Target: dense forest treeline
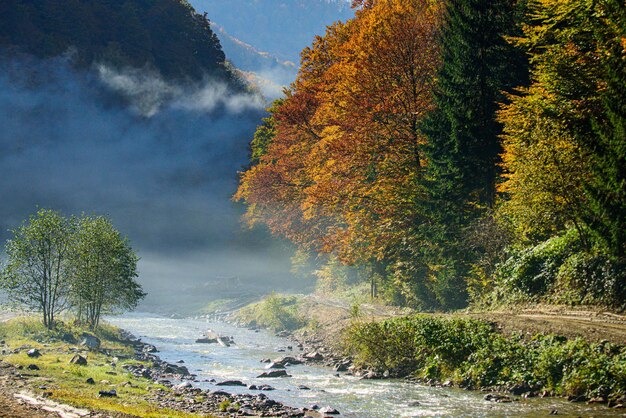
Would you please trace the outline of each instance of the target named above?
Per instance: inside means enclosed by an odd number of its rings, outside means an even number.
[[[363,277],[370,279],[372,292],[392,302],[427,309],[450,309],[475,304],[520,301],[597,304],[623,309],[626,298],[626,6],[618,0],[439,1],[356,0],[356,18],[330,26],[325,34],[303,51],[299,76],[283,98],[275,103],[252,141],[252,165],[243,173],[236,198],[248,203],[247,223],[263,223],[276,235],[288,238],[299,246],[298,261],[313,257],[319,275],[353,282]]]
[[[212,30],[206,17],[195,12],[189,3],[184,0],[7,0],[0,3],[0,46],[10,51],[27,53],[43,59],[68,54],[76,65],[83,68],[102,63],[119,67],[149,68],[157,71],[167,79],[189,80],[196,81],[208,76],[230,82],[234,85],[243,86],[225,64],[225,57],[218,39]]]

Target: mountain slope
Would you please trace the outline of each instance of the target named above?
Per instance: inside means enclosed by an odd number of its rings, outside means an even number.
[[[259,87],[265,96],[270,99],[274,99],[281,96],[283,87],[288,85],[296,78],[298,67],[293,63],[289,61],[281,61],[267,52],[260,51],[253,46],[246,43],[230,35],[220,26],[212,21],[211,26],[220,39],[224,50],[228,56],[228,60],[232,62],[237,68],[241,70],[243,75],[250,83]]]
[[[47,58],[69,53],[74,63],[80,67],[88,68],[95,63],[104,63],[120,67],[129,66],[139,68],[149,66],[159,71],[167,79],[200,79],[206,75],[223,79],[233,78],[224,65],[225,57],[218,40],[205,17],[195,12],[185,0],[3,0],[0,4],[0,46],[15,51],[28,53],[40,58]]]
[[[354,15],[349,2],[345,0],[190,0],[193,6],[199,11],[208,13],[212,21],[216,22],[221,26],[232,36],[260,50],[265,51],[282,61],[287,60],[298,64],[300,51],[310,43],[315,35],[322,35],[325,31],[325,27],[338,20],[347,20]]]

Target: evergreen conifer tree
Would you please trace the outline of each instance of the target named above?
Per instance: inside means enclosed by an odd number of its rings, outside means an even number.
[[[426,256],[432,266],[435,278],[433,290],[442,306],[454,307],[463,306],[467,295],[463,279],[469,267],[470,258],[464,244],[464,230],[486,209],[491,208],[494,202],[499,156],[501,150],[499,136],[502,128],[496,120],[497,105],[504,99],[503,92],[527,83],[527,63],[521,52],[508,43],[505,37],[514,33],[520,7],[514,0],[498,0],[486,2],[479,0],[450,0],[447,5],[447,16],[442,35],[443,65],[438,76],[435,99],[437,107],[424,122],[422,129],[427,138],[424,152],[427,161],[424,185],[429,197],[425,209],[431,220],[423,232],[430,245]]]

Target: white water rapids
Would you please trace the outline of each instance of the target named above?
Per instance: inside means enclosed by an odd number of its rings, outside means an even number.
[[[292,341],[277,337],[266,331],[255,332],[221,322],[211,322],[206,319],[177,319],[162,317],[152,314],[136,313],[107,319],[112,323],[131,332],[143,341],[156,346],[162,359],[171,363],[182,360],[190,372],[197,375],[196,386],[211,390],[225,390],[232,393],[259,393],[243,387],[222,387],[208,381],[240,380],[247,384],[263,385],[268,383],[277,390],[264,392],[271,398],[292,407],[330,406],[340,411],[342,417],[359,418],[417,417],[527,417],[548,416],[552,410],[557,410],[559,416],[623,416],[615,411],[602,406],[570,403],[561,399],[551,398],[522,399],[509,403],[495,403],[483,400],[485,393],[455,389],[435,388],[409,383],[399,380],[362,380],[324,367],[311,365],[297,365],[286,368],[291,378],[259,379],[255,377],[263,372],[265,364],[259,362],[263,358],[273,359],[288,355],[295,356],[299,353]],[[223,347],[219,345],[195,343],[209,329],[221,335],[232,336],[237,344],[230,347]],[[289,345],[294,345],[294,351],[278,352]],[[299,389],[300,385],[307,386],[310,390]]]

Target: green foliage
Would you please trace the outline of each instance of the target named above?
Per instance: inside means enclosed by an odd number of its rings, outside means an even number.
[[[137,257],[130,246],[128,240],[121,235],[113,226],[110,220],[101,216],[95,217],[83,216],[77,222],[77,227],[70,257],[70,268],[72,272],[72,287],[71,298],[79,320],[85,320],[93,330],[97,328],[101,315],[118,311],[132,310],[145,295],[140,286],[135,280],[137,276]]]
[[[57,314],[68,308],[74,308],[79,320],[86,320],[92,329],[97,328],[101,314],[133,309],[145,295],[139,284],[135,281],[137,258],[128,243],[106,218],[85,216],[67,219],[57,212],[42,208],[19,228],[12,232],[14,237],[6,242],[7,262],[0,274],[0,287],[8,293],[10,301],[42,313],[44,326],[52,330]]]
[[[283,99],[278,99],[273,102],[271,107],[267,109],[270,115],[262,120],[262,124],[258,126],[254,134],[253,139],[250,144],[251,155],[250,160],[251,164],[255,165],[259,163],[262,156],[266,154],[269,146],[271,144],[276,132],[275,128],[277,122],[274,116],[274,114],[284,101]]]
[[[624,34],[626,30],[626,9],[621,1],[565,0],[561,1],[541,0],[530,3],[532,20],[524,27],[524,36],[516,41],[528,50],[532,66],[532,85],[510,97],[511,102],[503,108],[499,118],[505,126],[505,150],[503,161],[506,177],[502,189],[508,199],[502,206],[500,213],[510,218],[520,240],[533,245],[575,227],[586,252],[571,259],[567,257],[560,259],[564,263],[560,284],[570,286],[572,298],[589,302],[594,300],[620,307],[624,302],[615,303],[623,296],[624,257],[626,253],[626,126],[626,107],[623,102],[626,83],[626,54],[624,48]]]
[[[248,306],[239,311],[237,315],[238,319],[248,324],[268,328],[274,331],[294,330],[302,327],[306,325],[306,320],[301,317],[298,311],[298,298],[294,296],[286,296],[272,293],[260,302]]]
[[[497,274],[502,281],[502,285],[506,290],[519,291],[530,297],[544,295],[551,288],[564,261],[570,256],[580,250],[580,242],[576,231],[570,230],[565,235],[552,238],[536,246],[524,249],[513,254],[506,262],[501,265]]]
[[[227,412],[230,407],[231,403],[231,401],[227,399],[226,399],[219,403],[218,407],[221,412]]]
[[[436,109],[429,114],[422,127],[427,139],[424,149],[427,162],[424,186],[428,197],[422,203],[430,220],[423,229],[423,239],[428,247],[425,256],[432,270],[430,286],[439,304],[445,308],[458,308],[467,305],[466,279],[470,273],[470,265],[476,255],[469,250],[465,232],[481,214],[485,207],[491,207],[494,202],[501,128],[495,119],[498,102],[503,100],[502,92],[524,83],[527,77],[525,60],[521,52],[505,42],[504,36],[514,34],[517,15],[513,2],[465,0],[447,3],[447,19],[442,33],[443,64],[438,77],[435,92]]]
[[[458,319],[447,321],[435,317],[419,316],[392,319],[379,322],[355,323],[348,332],[348,345],[352,353],[356,355],[357,364],[370,366],[378,370],[389,370],[396,375],[406,375],[410,373],[425,374],[431,377],[452,371],[465,361],[470,354],[481,346],[491,331],[491,325],[480,321]]]
[[[8,292],[10,300],[42,313],[44,325],[48,328],[54,328],[56,315],[68,307],[68,295],[71,289],[69,272],[67,267],[67,263],[71,249],[73,232],[72,222],[63,217],[60,213],[46,209],[40,209],[37,214],[32,216],[18,228],[12,232],[14,237],[7,241],[5,249],[8,259],[0,275],[0,287]]]
[[[511,251],[508,259],[497,266],[495,284],[482,295],[478,295],[476,299],[484,298],[483,302],[490,304],[501,304],[526,301],[572,305],[597,305],[619,310],[625,309],[626,291],[626,269],[624,263],[618,258],[610,257],[598,250],[586,251],[577,229],[570,229],[560,236],[553,237],[534,246],[520,247]]]
[[[510,387],[516,385],[525,385],[534,390],[544,389],[559,395],[620,396],[626,389],[626,346],[606,342],[592,343],[580,339],[568,340],[562,337],[539,335],[527,340],[519,336],[505,336],[496,332],[491,324],[481,321],[459,318],[450,319],[421,316],[412,316],[369,323],[355,322],[348,332],[347,345],[349,352],[355,356],[357,364],[380,371],[388,370],[395,376],[411,375],[428,379],[445,380],[450,379],[467,387]]]
[[[169,390],[149,380],[133,376],[122,369],[124,365],[141,363],[134,359],[134,347],[123,342],[121,338],[121,330],[104,323],[96,333],[102,340],[102,351],[90,351],[86,356],[89,363],[85,366],[70,365],[70,360],[74,354],[69,348],[76,345],[63,341],[69,334],[75,338],[79,337],[86,329],[70,324],[59,322],[54,330],[47,330],[39,320],[29,317],[12,319],[6,322],[0,322],[0,336],[12,350],[2,357],[4,361],[17,366],[25,367],[31,364],[36,364],[41,368],[37,373],[41,377],[26,383],[25,389],[36,391],[44,379],[47,387],[54,387],[52,399],[57,402],[91,410],[101,411],[105,414],[115,416],[119,415],[152,418],[196,418],[197,414],[181,412],[162,408],[146,400],[154,388]],[[88,376],[98,382],[106,380],[118,391],[119,398],[110,398],[85,395],[94,392],[94,386],[85,382]],[[27,356],[23,346],[38,348],[43,356],[36,359]],[[13,349],[22,348],[13,353]],[[111,365],[112,360],[116,365]]]

